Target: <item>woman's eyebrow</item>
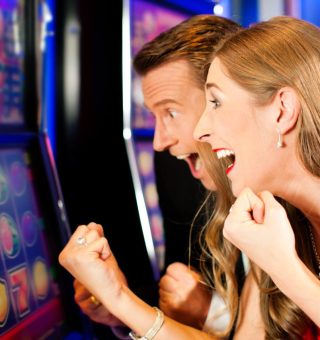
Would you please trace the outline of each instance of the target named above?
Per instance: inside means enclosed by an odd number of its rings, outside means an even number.
[[[216,83],[210,82],[212,83],[206,83],[205,86],[206,90],[208,90],[213,87],[216,88],[221,91],[221,89]]]

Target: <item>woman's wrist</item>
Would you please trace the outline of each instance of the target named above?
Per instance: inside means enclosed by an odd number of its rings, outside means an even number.
[[[164,322],[164,315],[162,311],[156,307],[153,307],[156,312],[156,318],[153,324],[146,333],[145,335],[141,336],[132,331],[129,334],[129,336],[134,340],[141,340],[139,339],[148,340],[152,340],[156,335],[158,333]]]
[[[98,299],[110,312],[112,314],[118,319],[119,319],[119,324],[123,323],[123,322],[119,316],[121,313],[122,309],[125,309],[125,304],[122,308],[123,303],[122,302],[124,299],[124,295],[126,295],[129,288],[125,285],[121,283],[119,283],[119,287],[116,288],[118,289],[113,289],[111,293],[109,289],[107,288],[100,290],[99,295],[97,294]]]
[[[123,287],[117,301],[117,306],[113,308],[114,314],[136,334],[143,336],[151,329],[154,323],[157,318],[158,313],[156,309],[150,306],[138,297],[127,287]]]
[[[312,291],[315,283],[317,283],[317,278],[306,266],[301,260],[298,256],[292,258],[291,262],[284,265],[281,272],[270,276],[278,288],[287,296],[298,304],[298,302],[301,298],[303,300],[306,295],[306,291]]]
[[[279,265],[273,267],[274,271],[269,273],[270,276],[279,289],[283,290],[287,290],[292,284],[293,279],[300,275],[303,270],[302,268],[304,265],[296,253],[284,261],[283,258],[279,261]]]

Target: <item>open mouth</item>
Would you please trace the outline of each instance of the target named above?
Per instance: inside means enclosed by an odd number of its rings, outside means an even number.
[[[198,179],[201,177],[202,173],[202,163],[199,157],[198,153],[189,153],[191,154],[186,154],[177,156],[177,159],[181,160],[185,160],[189,167],[190,171],[194,177]]]
[[[216,153],[218,159],[224,164],[226,173],[228,175],[233,168],[235,164],[235,152],[229,149],[224,149],[220,148],[222,149],[216,149],[212,150]]]

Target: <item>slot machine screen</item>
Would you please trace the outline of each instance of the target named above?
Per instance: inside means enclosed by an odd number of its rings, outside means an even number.
[[[25,75],[24,68],[25,52],[24,48],[25,38],[25,24],[24,19],[25,15],[25,6],[23,0],[0,0],[0,90],[0,125],[18,126],[24,124],[24,85]]]
[[[40,127],[38,113],[46,103],[37,103],[41,95],[38,87],[41,77],[37,55],[40,45],[37,39],[41,34],[41,18],[38,17],[41,0],[0,0],[0,339],[61,339],[83,326],[81,318],[73,300],[72,283],[71,279],[58,263],[58,256],[69,235],[69,227],[64,211],[62,196],[51,150],[47,135]]]
[[[52,206],[52,200],[50,186],[45,176],[43,166],[37,154],[38,150],[37,142],[26,146],[13,145],[0,147],[0,302],[0,338],[15,339],[35,339],[52,337],[59,338],[64,331],[63,326],[65,318],[62,305],[62,296],[58,282],[60,269],[57,260],[60,246],[59,239],[59,223],[53,210],[48,208]]]

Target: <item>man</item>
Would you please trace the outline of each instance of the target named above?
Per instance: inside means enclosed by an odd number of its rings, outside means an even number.
[[[188,164],[191,174],[203,184],[207,190],[215,190],[214,183],[207,173],[198,156],[196,144],[193,138],[193,131],[200,116],[205,106],[204,86],[205,74],[205,68],[217,44],[224,35],[239,29],[239,25],[227,19],[210,15],[199,15],[188,19],[163,33],[147,44],[139,51],[134,60],[134,67],[141,78],[145,106],[155,116],[155,131],[153,143],[155,151],[167,151],[179,160],[183,160]],[[167,315],[179,321],[200,329],[211,327],[205,323],[211,302],[212,293],[200,281],[200,274],[182,263],[173,263],[167,268],[167,272],[161,279],[159,293],[160,297],[159,306]],[[111,326],[118,326],[122,324],[108,312],[103,306],[96,302],[92,296],[79,282],[75,281],[75,299],[84,313],[88,315],[94,321]]]

